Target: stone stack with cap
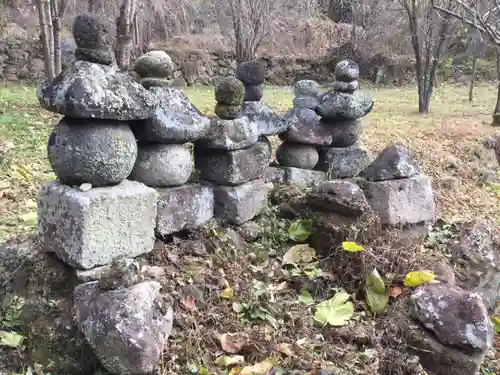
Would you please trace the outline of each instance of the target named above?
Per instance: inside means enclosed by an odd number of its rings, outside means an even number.
[[[73,28],[74,38],[77,44],[77,61],[58,75],[53,81],[44,83],[37,89],[37,96],[43,108],[64,116],[54,128],[48,140],[48,158],[57,179],[44,185],[38,198],[38,230],[41,247],[46,251],[53,252],[66,263],[76,268],[87,269],[110,263],[114,259],[139,255],[151,251],[153,247],[157,197],[156,191],[141,183],[127,180],[137,159],[137,144],[129,122],[146,119],[153,114],[158,104],[158,99],[133,80],[131,76],[110,65],[114,60],[110,47],[115,32],[108,28],[99,15],[87,14],[76,17]]]
[[[207,186],[188,183],[194,168],[194,159],[188,144],[206,137],[211,121],[202,114],[189,100],[182,91],[169,87],[174,65],[169,55],[162,51],[150,51],[138,59],[134,65],[134,70],[141,78],[141,83],[159,100],[159,105],[155,112],[148,119],[134,124],[132,128],[138,141],[138,157],[132,172],[129,178],[156,189],[159,195],[156,233],[161,237],[184,230],[197,228],[213,217],[214,203],[213,190]]]
[[[359,182],[371,207],[379,216],[382,224],[388,226],[400,226],[435,223],[436,217],[436,210],[431,177],[420,174],[420,169],[409,153],[402,145],[394,144],[383,150],[372,163],[358,175],[367,181]]]
[[[336,65],[335,70],[336,81],[332,84],[332,89],[322,96],[316,111],[321,117],[321,123],[328,131],[331,136],[331,144],[319,149],[319,160],[315,169],[327,172],[329,179],[354,177],[372,161],[371,154],[359,140],[362,129],[361,118],[367,115],[373,108],[373,99],[357,90],[359,86],[358,80],[359,76],[359,67],[357,63],[351,60],[343,60]]]
[[[219,81],[215,89],[215,96],[217,103],[215,110],[219,117],[212,120],[210,130],[206,139],[197,142],[195,146],[195,164],[201,180],[206,184],[214,187],[215,195],[215,216],[231,224],[239,225],[254,218],[267,203],[268,188],[263,178],[271,157],[271,145],[266,138],[259,135],[257,123],[252,121],[247,116],[239,117],[234,114],[239,113],[245,94],[245,89],[242,83],[235,78],[231,77]]]
[[[306,186],[326,179],[326,172],[314,170],[319,158],[317,147],[331,144],[332,135],[320,122],[316,114],[315,109],[319,103],[319,86],[314,80],[301,80],[296,83],[294,89],[294,94],[293,107],[285,116],[286,120],[289,124],[288,130],[280,134],[280,138],[284,142],[278,147],[276,155],[282,173],[284,182],[290,184],[300,186]],[[280,174],[276,173],[273,175],[277,176]]]
[[[267,106],[263,100],[263,86],[265,79],[265,65],[263,61],[255,60],[239,64],[236,70],[236,78],[242,82],[245,88],[245,93],[244,100],[241,107],[241,115],[246,116],[252,121],[257,123],[259,134],[265,136],[269,136],[276,135],[284,131],[288,128],[289,124],[284,118]]]

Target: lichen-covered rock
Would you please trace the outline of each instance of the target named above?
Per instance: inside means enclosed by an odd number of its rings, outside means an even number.
[[[55,253],[64,262],[76,268],[89,269],[109,263],[115,259],[138,256],[149,252],[153,249],[156,214],[157,194],[154,190],[140,183],[126,180],[117,185],[103,188],[94,188],[85,192],[79,190],[55,181],[48,182],[41,190],[37,201],[38,233],[40,244],[43,251]]]
[[[139,143],[137,161],[128,179],[143,182],[146,186],[157,187],[163,187],[178,186],[187,182],[193,171],[193,158],[190,151],[184,145],[153,143]]]
[[[116,39],[116,24],[110,21],[104,14],[90,13],[75,16],[72,29],[73,36],[77,47],[89,49],[100,49],[103,47],[111,47]]]
[[[169,78],[171,77],[174,69],[174,65],[170,57],[166,52],[162,51],[150,51],[138,58],[135,62],[133,67],[134,71],[142,77]]]
[[[319,159],[318,151],[315,146],[311,145],[298,144],[296,143],[282,142],[276,152],[276,156],[278,163],[282,166],[292,167],[304,169],[314,169]]]
[[[178,89],[161,87],[154,87],[149,90],[159,100],[159,105],[153,114],[143,122],[139,122],[132,125],[132,129],[135,135],[139,140],[152,142],[165,143],[181,143],[192,142],[206,137],[210,127],[210,119],[206,117],[192,104],[184,93]]]
[[[343,147],[323,147],[319,149],[319,160],[316,166],[316,169],[326,172],[329,179],[346,178],[355,177],[365,168],[369,165],[372,160],[372,156],[368,149],[359,142],[351,146],[345,148]]]
[[[494,312],[500,300],[500,232],[494,225],[482,219],[478,219],[470,222],[464,223],[460,229],[459,240],[452,246],[452,262],[457,271],[458,284],[465,289],[474,291],[482,297],[486,307],[490,313]]]
[[[49,138],[48,145],[48,158],[55,174],[62,182],[68,185],[79,185],[83,183],[89,183],[96,187],[118,184],[130,174],[135,163],[137,155],[137,144],[133,133],[127,123],[115,122],[108,122],[93,120],[75,120],[65,117],[54,128]]]
[[[145,88],[149,90],[154,87],[167,88],[174,86],[174,80],[173,80],[165,78],[147,77],[149,78],[143,78],[139,81],[141,85]]]
[[[267,168],[265,174],[265,181],[266,183],[270,183],[278,185],[284,184],[285,182],[285,169],[281,167],[276,167],[272,166]]]
[[[331,120],[352,120],[364,117],[372,110],[374,103],[372,98],[358,91],[352,94],[340,92],[330,91],[322,97],[320,103],[316,108],[316,112],[323,118]]]
[[[253,102],[249,101],[242,104],[241,115],[249,118],[249,120],[256,123],[258,134],[264,136],[270,136],[279,134],[287,130],[290,125],[290,121],[277,113],[261,101],[259,102]]]
[[[388,147],[383,150],[369,166],[360,173],[360,176],[370,181],[381,181],[408,178],[418,175],[420,172],[419,165],[414,161],[406,148],[399,144],[395,144]]]
[[[214,109],[214,112],[218,117],[222,119],[231,120],[235,119],[239,117],[241,110],[241,106],[229,105],[217,103]]]
[[[263,140],[256,143],[249,148],[232,151],[220,151],[196,149],[196,167],[200,172],[200,179],[223,185],[237,185],[243,183],[262,177],[270,161],[272,149],[271,145],[268,140]]]
[[[359,82],[357,80],[349,82],[335,81],[332,86],[333,89],[338,92],[352,93],[359,89]]]
[[[300,97],[304,96],[313,97],[317,97],[319,93],[319,85],[316,81],[312,80],[301,80],[297,82],[296,82],[294,86],[294,93],[295,97]]]
[[[245,85],[245,94],[244,101],[259,101],[262,99],[263,95],[263,85]]]
[[[335,76],[338,81],[346,82],[350,82],[358,80],[360,72],[359,71],[359,65],[355,61],[351,60],[343,60],[338,63],[335,67]]]
[[[309,187],[327,179],[325,173],[321,171],[291,167],[280,167],[284,172],[284,181],[286,184],[293,185],[297,187],[302,188]]]
[[[246,85],[260,85],[264,83],[265,77],[265,66],[263,62],[256,60],[245,62],[240,63],[236,69],[236,78],[238,79]]]
[[[330,121],[322,119],[320,126],[327,129],[331,135],[331,141],[330,146],[335,147],[348,147],[353,145],[358,141],[362,131],[362,125],[360,119],[352,120],[335,121],[334,123],[329,123]]]
[[[111,65],[116,63],[115,52],[110,48],[93,49],[87,48],[82,48],[78,47],[75,51],[75,59],[77,60],[86,61],[92,63],[107,65]]]
[[[315,110],[317,106],[318,106],[320,102],[318,98],[317,97],[301,96],[299,97],[295,97],[293,100],[293,107],[298,109],[305,108]]]
[[[200,146],[207,148],[230,151],[245,148],[250,146],[257,142],[259,138],[259,130],[256,122],[250,121],[248,117],[240,117],[234,120],[212,119],[208,133],[205,138],[199,141]]]
[[[326,125],[319,121],[315,111],[311,109],[295,109],[286,114],[286,119],[290,124],[289,129],[280,135],[280,139],[288,142],[323,146],[332,144],[332,132],[330,128],[333,125]]]
[[[166,304],[160,290],[162,285],[156,281],[145,281],[133,286],[109,291],[100,291],[98,281],[79,285],[75,289],[75,301],[76,319],[81,330],[103,365],[110,373],[120,375],[139,375],[151,373],[161,360],[165,346],[172,329],[173,321],[173,309]]]
[[[241,81],[233,77],[228,77],[222,79],[218,81],[215,87],[215,98],[217,103],[235,106],[239,106],[242,104],[245,94],[245,90],[244,86]]]
[[[436,283],[423,286],[417,289],[411,296],[412,315],[427,329],[433,332],[438,340],[444,344],[475,351],[485,351],[491,347],[493,340],[493,332],[488,313],[479,295],[445,284]]]
[[[84,61],[77,61],[65,70],[64,70],[51,82],[46,82],[37,88],[37,98],[44,109],[77,119],[98,119],[128,121],[146,119],[153,114],[158,104],[157,98],[133,79],[129,74],[118,72],[117,67],[95,64]]]

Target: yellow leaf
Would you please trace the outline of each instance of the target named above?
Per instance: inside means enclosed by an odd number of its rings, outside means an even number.
[[[0,331],[0,348],[1,346],[13,348],[18,348],[23,345],[24,338],[25,337],[15,332],[12,332]]]
[[[237,356],[221,356],[217,358],[216,357],[215,364],[217,365],[225,368],[243,364],[244,362],[244,357],[239,355],[235,355]]]
[[[273,369],[274,365],[273,361],[267,359],[263,361],[252,366],[246,366],[241,370],[240,375],[266,375]]]
[[[26,201],[26,207],[29,208],[36,208],[37,206],[37,204],[34,200],[30,199]]]
[[[225,299],[229,299],[229,300],[234,298],[235,293],[233,288],[229,287],[226,288],[220,292],[220,297]]]
[[[31,224],[35,224],[37,220],[37,213],[36,211],[32,211],[32,212],[27,213],[20,216],[19,218],[22,222]]]
[[[342,247],[345,251],[352,252],[358,252],[366,250],[355,242],[349,242],[344,241],[343,243],[342,241]]]
[[[406,276],[404,280],[404,285],[408,287],[415,287],[431,282],[435,279],[435,275],[432,273],[428,271],[417,271],[413,272],[409,272]]]
[[[240,375],[241,373],[241,368],[235,367],[231,369],[228,375]]]

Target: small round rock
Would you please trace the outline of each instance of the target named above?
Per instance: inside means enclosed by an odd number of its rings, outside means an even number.
[[[222,79],[217,82],[215,89],[215,98],[217,103],[235,106],[240,106],[243,102],[245,94],[245,89],[243,83],[239,80],[233,77],[228,77]]]
[[[115,185],[126,179],[132,170],[137,157],[137,144],[133,133],[128,124],[116,121],[82,120],[63,118],[54,128],[49,138],[48,147],[48,158],[55,174],[63,184],[79,186],[84,183],[88,183],[95,187]]]
[[[218,117],[222,119],[231,120],[235,119],[239,117],[241,112],[241,107],[239,106],[235,106],[222,104],[218,103],[215,107],[214,112]]]
[[[116,26],[114,22],[111,22],[102,15],[93,13],[86,13],[75,17],[72,30],[74,39],[78,48],[98,49],[112,46],[116,37]]]
[[[246,85],[260,85],[264,83],[265,79],[265,65],[262,61],[256,60],[244,62],[238,65],[236,69],[236,78],[243,82]]]
[[[249,85],[245,86],[245,94],[244,101],[259,101],[262,99],[263,95],[263,85]]]
[[[299,144],[287,142],[281,143],[276,152],[276,157],[278,162],[281,166],[294,167],[304,169],[314,169],[319,160],[319,155],[317,150],[315,146]]]
[[[295,97],[300,97],[304,96],[317,97],[319,93],[319,85],[316,81],[312,80],[301,80],[297,82],[296,82],[294,86],[294,93]]]
[[[350,82],[358,80],[359,76],[359,65],[355,61],[351,60],[343,60],[338,63],[335,68],[335,76],[337,81],[346,82]]]
[[[167,53],[163,51],[156,50],[148,52],[137,59],[134,65],[134,71],[142,77],[166,78],[170,78],[172,76],[174,69],[174,64],[170,57]]]

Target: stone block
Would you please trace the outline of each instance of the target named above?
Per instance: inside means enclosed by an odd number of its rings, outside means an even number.
[[[214,210],[214,193],[212,188],[208,186],[193,184],[172,188],[165,188],[157,189],[159,194],[158,207],[158,213],[156,223],[156,228],[157,234],[164,236],[187,229],[194,229],[199,227],[209,220],[213,218]]]
[[[258,215],[263,208],[267,205],[268,199],[268,192],[269,188],[264,179],[258,179],[236,186],[218,186],[214,187],[215,195],[215,216],[225,221],[230,224],[237,225],[243,224]]]
[[[286,184],[294,185],[298,187],[306,187],[317,184],[322,181],[326,181],[327,177],[325,172],[291,167],[281,167],[284,171],[285,175],[284,179]]]
[[[343,148],[335,147],[324,147],[319,150],[319,160],[315,169],[323,171],[327,173],[329,179],[348,178],[355,177],[366,167],[371,163],[372,156],[368,149],[358,142],[351,146]]]
[[[233,120],[215,119],[211,120],[210,128],[206,139],[200,140],[199,145],[205,148],[223,150],[229,151],[246,148],[256,143],[259,138],[259,132],[257,123],[250,121],[248,117],[242,117]]]
[[[415,224],[425,222],[434,222],[436,219],[436,206],[434,200],[431,177],[420,175],[410,178],[375,182],[366,182],[361,186],[372,209],[378,214],[383,225],[396,226]]]
[[[42,249],[48,252],[53,252],[62,260],[75,268],[88,269],[105,264],[124,257],[135,257],[151,251],[155,242],[154,229],[157,210],[156,206],[158,196],[154,189],[147,187],[141,183],[126,180],[117,185],[110,187],[94,188],[85,192],[54,181],[48,182],[41,190],[38,200],[38,233]]]

